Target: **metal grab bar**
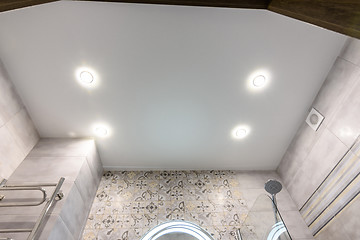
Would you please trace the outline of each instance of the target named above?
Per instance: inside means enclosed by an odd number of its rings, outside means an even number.
[[[30,232],[30,234],[27,239],[28,240],[35,240],[39,229],[40,227],[43,223],[48,212],[56,199],[57,201],[61,200],[64,196],[64,195],[60,190],[61,187],[65,179],[65,178],[61,177],[57,184],[49,184],[33,185],[11,186],[5,186],[11,188],[16,187],[27,188],[25,189],[20,189],[23,190],[28,190],[28,188],[40,188],[40,186],[56,186],[56,187],[53,193],[50,198],[46,203],[46,204],[36,222],[34,227],[31,229],[4,229],[0,230],[0,233],[5,233],[26,232]],[[1,238],[0,236],[0,240],[12,240],[8,238]],[[4,186],[0,188],[0,189],[4,188]],[[16,205],[14,206],[18,206],[20,205]]]
[[[45,202],[47,197],[47,193],[46,192],[43,188],[39,187],[27,186],[2,186],[4,187],[0,187],[0,191],[19,191],[17,190],[24,191],[41,191],[43,195],[42,199],[38,202],[22,203],[8,203],[0,204],[0,207],[10,207],[29,206],[38,206]],[[2,198],[0,200],[1,203],[1,201],[4,197],[3,195]]]
[[[31,229],[0,229],[0,233],[7,233],[22,232],[30,232],[33,230]]]
[[[61,177],[50,199],[46,204],[41,213],[32,231],[27,239],[28,240],[34,240],[36,236],[37,232],[39,228],[43,222],[45,218],[47,213],[50,209],[55,199],[60,200],[63,198],[63,194],[60,191],[60,189],[65,179],[66,178]]]

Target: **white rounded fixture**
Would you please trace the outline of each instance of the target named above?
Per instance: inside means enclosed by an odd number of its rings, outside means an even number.
[[[246,82],[247,88],[250,92],[259,93],[265,90],[271,82],[272,80],[271,73],[265,68],[259,68],[248,75]]]
[[[81,81],[86,84],[91,84],[94,80],[94,78],[92,74],[88,71],[83,71],[79,74],[81,75],[79,76]]]
[[[96,127],[94,131],[96,135],[96,136],[101,137],[106,137],[108,135],[108,131],[107,128],[106,128],[102,126],[97,126],[99,127]]]
[[[305,121],[314,131],[317,131],[319,128],[324,119],[324,116],[314,108],[312,108]]]
[[[266,79],[264,75],[260,75],[256,76],[253,80],[253,85],[256,87],[263,87],[265,85]]]
[[[310,117],[310,122],[313,124],[317,124],[319,119],[319,116],[315,114],[312,114]]]
[[[81,86],[86,88],[89,89],[93,89],[99,86],[99,77],[97,73],[92,69],[88,67],[79,67],[75,72],[75,76],[77,80],[77,81]]]
[[[246,136],[247,134],[247,133],[246,129],[238,129],[235,134],[237,138],[242,138]]]
[[[250,128],[246,126],[239,126],[235,128],[234,128],[232,132],[232,134],[233,138],[238,139],[242,139],[246,137],[249,133],[250,132]]]

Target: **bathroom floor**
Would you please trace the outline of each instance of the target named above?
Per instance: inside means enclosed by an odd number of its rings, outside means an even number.
[[[84,231],[83,239],[109,239],[134,240],[139,239],[149,230],[160,223],[176,219],[180,219],[192,222],[201,226],[213,235],[214,239],[235,239],[235,230],[241,226],[244,221],[251,206],[259,195],[264,193],[264,183],[270,178],[277,177],[276,173],[272,172],[209,171],[117,171],[115,172],[105,172],[103,176]]]

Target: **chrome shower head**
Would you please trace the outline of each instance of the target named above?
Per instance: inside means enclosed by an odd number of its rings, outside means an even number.
[[[278,193],[282,190],[282,185],[279,181],[271,179],[272,180],[268,180],[265,184],[265,190],[272,195],[276,195]]]

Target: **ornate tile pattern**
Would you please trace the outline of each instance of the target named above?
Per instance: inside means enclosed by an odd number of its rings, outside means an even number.
[[[83,236],[83,240],[101,240],[105,239],[134,240],[140,239],[145,233],[158,224],[171,220],[178,219],[190,221],[201,226],[213,235],[214,239],[235,239],[235,231],[244,222],[250,207],[246,199],[246,190],[258,187],[259,190],[269,177],[269,173],[265,174],[258,172],[253,173],[232,171],[113,171],[109,171],[104,173],[85,228]],[[247,185],[240,185],[247,182],[252,182]]]

